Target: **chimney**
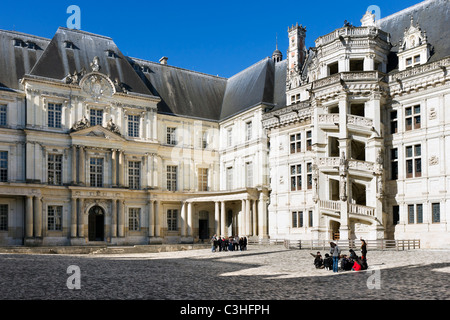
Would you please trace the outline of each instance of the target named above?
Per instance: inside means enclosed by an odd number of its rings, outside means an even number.
[[[167,64],[168,57],[164,57],[166,56],[163,57],[159,60],[160,64],[164,65],[168,65]]]

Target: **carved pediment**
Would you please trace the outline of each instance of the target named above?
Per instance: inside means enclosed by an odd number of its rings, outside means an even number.
[[[93,137],[101,139],[113,140],[120,141],[125,141],[125,139],[118,134],[111,131],[105,128],[104,128],[100,125],[95,125],[97,126],[88,127],[71,133],[70,135],[73,137]]]

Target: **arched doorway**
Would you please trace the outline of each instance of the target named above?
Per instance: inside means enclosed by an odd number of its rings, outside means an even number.
[[[104,239],[104,212],[102,208],[98,206],[94,206],[89,210],[88,225],[88,240],[91,241],[103,241]]]

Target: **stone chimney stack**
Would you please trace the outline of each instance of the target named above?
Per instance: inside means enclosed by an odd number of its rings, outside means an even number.
[[[159,60],[160,64],[164,65],[168,65],[167,64],[168,57],[164,57],[166,56],[163,57]]]

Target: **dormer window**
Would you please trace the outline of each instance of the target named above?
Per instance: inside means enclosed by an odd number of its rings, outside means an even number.
[[[69,41],[64,41],[65,48],[70,49],[75,49],[75,46],[73,42]]]
[[[399,70],[401,71],[427,62],[430,56],[430,50],[429,45],[427,41],[427,37],[425,32],[420,29],[419,25],[413,26],[413,20],[411,17],[411,23],[410,27],[405,29],[402,41],[400,41],[398,54],[399,64]]]
[[[26,46],[25,42],[23,40],[19,39],[14,39],[14,46],[18,47],[22,47]]]
[[[116,58],[117,55],[116,54],[113,50],[107,50],[106,52],[108,57],[111,58]]]

